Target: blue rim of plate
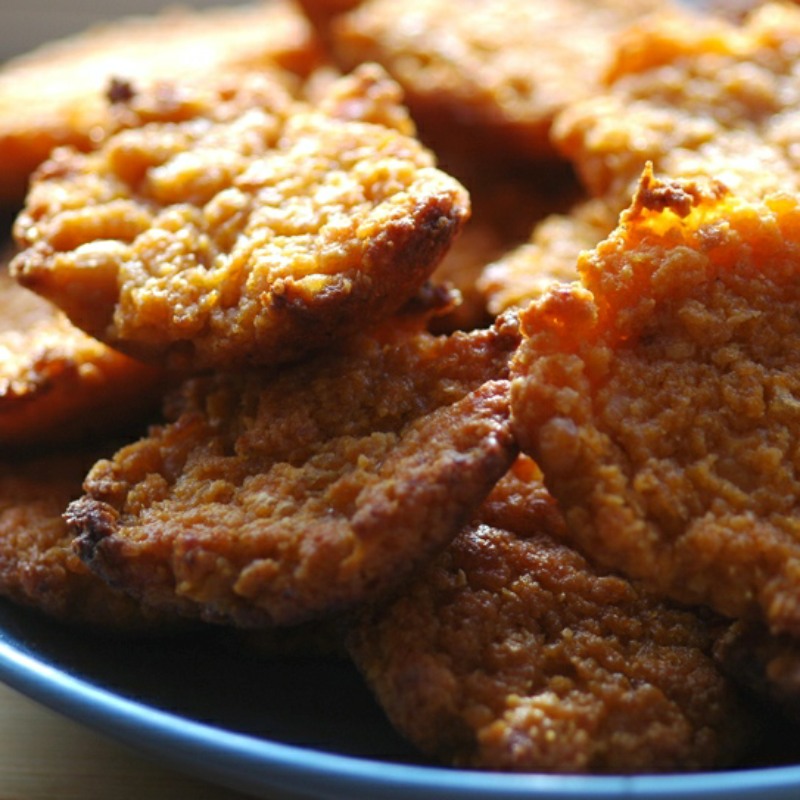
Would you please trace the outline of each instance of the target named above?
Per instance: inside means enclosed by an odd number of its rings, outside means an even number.
[[[238,733],[158,709],[93,684],[14,645],[0,629],[0,681],[57,712],[108,735],[175,768],[226,787],[264,798],[269,790],[299,791],[323,798],[403,799],[424,797],[428,800],[504,800],[523,798],[530,800],[570,800],[626,797],[647,800],[746,798],[775,800],[800,797],[800,765],[681,775],[647,776],[572,776],[488,773],[395,763],[316,750]]]

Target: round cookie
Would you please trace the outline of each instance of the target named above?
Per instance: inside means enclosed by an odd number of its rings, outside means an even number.
[[[176,370],[287,362],[391,314],[419,291],[470,214],[467,190],[433,165],[433,155],[408,134],[407,116],[382,87],[392,82],[368,66],[330,87],[328,95],[314,105],[292,101],[277,85],[267,92],[250,90],[252,81],[263,88],[264,75],[221,88],[220,102],[201,105],[196,115],[180,121],[154,121],[120,131],[89,154],[62,148],[37,171],[24,209],[15,223],[15,235],[22,249],[11,265],[17,280],[61,306],[76,325],[102,341],[135,357],[165,363]],[[152,103],[158,109],[162,101],[157,92]],[[267,94],[266,103],[249,103]]]

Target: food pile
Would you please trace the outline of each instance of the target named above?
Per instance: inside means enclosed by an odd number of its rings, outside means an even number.
[[[304,654],[332,649],[353,661],[393,725],[427,757],[445,765],[522,772],[630,774],[714,769],[744,765],[772,720],[800,718],[800,7],[762,2],[728,15],[658,0],[470,0],[303,0],[271,2],[121,20],[9,62],[0,69],[0,197],[13,219],[0,279],[0,594],[57,620],[122,636],[171,636],[209,627],[252,632],[279,659],[285,641]]]

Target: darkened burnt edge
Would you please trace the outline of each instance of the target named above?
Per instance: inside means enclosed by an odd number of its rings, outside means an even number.
[[[655,177],[652,162],[647,162],[641,176],[630,207],[624,215],[629,221],[640,216],[646,211],[660,213],[670,210],[680,218],[685,218],[706,198],[720,199],[727,191],[726,187],[716,179],[703,184],[689,180],[661,180]]]
[[[281,316],[287,329],[297,332],[297,341],[282,341],[280,347],[265,347],[242,357],[241,363],[251,366],[291,362],[328,345],[333,337],[351,337],[366,326],[397,312],[419,294],[469,216],[469,205],[456,202],[450,192],[440,192],[416,203],[410,215],[387,222],[380,232],[367,242],[362,253],[363,271],[349,272],[334,277],[330,285],[310,303],[304,292],[295,290],[295,280],[288,278],[274,285],[267,301],[273,313]],[[453,303],[453,294],[445,287],[447,303]]]
[[[452,414],[454,409],[474,405],[472,412],[465,415],[465,429],[438,442],[436,447],[426,452],[426,461],[435,461],[440,453],[448,450],[453,457],[448,467],[442,469],[430,485],[418,479],[420,465],[408,460],[397,472],[400,482],[406,488],[397,492],[405,498],[403,503],[388,503],[382,506],[384,512],[376,512],[376,503],[368,503],[368,511],[361,511],[352,518],[351,525],[359,538],[364,539],[394,531],[396,518],[426,507],[427,503],[418,499],[423,495],[447,495],[450,503],[434,508],[431,513],[450,518],[445,531],[436,538],[423,537],[417,553],[408,557],[404,565],[395,564],[392,572],[368,569],[363,576],[363,593],[371,603],[378,602],[393,594],[425,563],[446,547],[473,517],[477,509],[496,483],[510,467],[519,451],[511,430],[507,380],[489,380],[451,405],[441,407],[425,418],[419,419],[403,432],[401,440],[406,447],[411,440],[426,440],[426,434],[438,427],[442,416]],[[419,529],[428,530],[430,519],[429,514],[419,520]],[[382,484],[365,491],[377,495],[386,487]],[[461,437],[466,429],[474,431],[465,441]],[[387,460],[397,459],[397,450]],[[338,610],[348,610],[344,605]]]
[[[68,505],[63,517],[68,527],[74,534],[73,549],[82,561],[91,567],[97,556],[97,550],[100,543],[115,533],[118,526],[119,514],[111,505],[88,496],[84,496]]]
[[[429,276],[445,255],[456,236],[470,216],[469,206],[458,203],[450,193],[441,192],[418,201],[409,218],[388,223],[368,245],[365,254],[365,261],[381,264],[389,253],[392,269],[404,271],[425,271],[423,280]]]

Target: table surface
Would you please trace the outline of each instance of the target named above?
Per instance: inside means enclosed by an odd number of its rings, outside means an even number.
[[[208,784],[159,765],[140,754],[36,703],[0,683],[0,800],[134,800],[245,800],[245,795]],[[277,792],[266,800],[297,800],[296,796]]]

